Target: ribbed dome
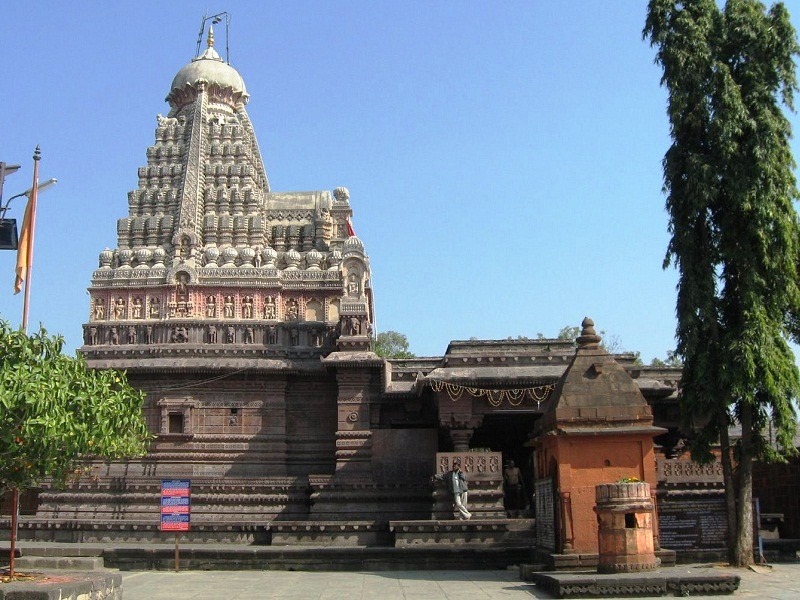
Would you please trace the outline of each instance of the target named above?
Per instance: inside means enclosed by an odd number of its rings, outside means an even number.
[[[350,236],[344,243],[343,248],[343,254],[346,255],[354,252],[364,254],[364,246],[362,241],[358,237],[354,236]]]
[[[205,52],[186,65],[177,73],[172,82],[170,90],[170,95],[174,94],[176,90],[183,90],[187,85],[194,86],[199,80],[203,80],[210,84],[215,84],[221,88],[231,89],[235,94],[246,98],[247,94],[243,79],[237,71],[223,60],[214,48],[213,30],[209,30],[208,47]]]

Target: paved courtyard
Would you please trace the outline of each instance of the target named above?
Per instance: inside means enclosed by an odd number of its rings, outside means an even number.
[[[381,600],[412,599],[416,600],[525,599],[551,597],[531,584],[520,581],[517,569],[499,571],[427,571],[359,572],[236,571],[122,572],[124,600],[267,599],[374,599]],[[739,599],[794,600],[800,597],[800,564],[782,564],[758,573],[748,570],[736,571],[742,578],[740,589],[735,595],[726,597]],[[721,598],[727,596],[693,596],[693,598]]]

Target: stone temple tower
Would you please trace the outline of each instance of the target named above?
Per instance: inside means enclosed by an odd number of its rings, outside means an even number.
[[[361,241],[348,235],[348,220],[351,215],[348,190],[278,193],[271,192],[253,128],[244,107],[249,98],[242,77],[214,51],[212,30],[206,51],[177,72],[166,99],[171,109],[167,117],[159,116],[154,145],[147,149],[147,166],[139,168],[139,188],[129,193],[129,215],[118,221],[118,249],[102,251],[92,281],[90,322],[86,324],[84,354],[90,359],[157,363],[182,358],[245,356],[251,359],[308,357],[330,351],[338,335],[362,337],[368,333],[372,313],[369,266]]]
[[[129,214],[118,221],[118,248],[102,250],[89,287],[90,311],[81,352],[91,367],[126,369],[131,383],[146,392],[147,423],[156,438],[138,476],[275,477],[333,474],[340,462],[364,453],[370,435],[352,434],[361,421],[347,416],[358,412],[352,397],[368,402],[379,392],[381,360],[369,351],[373,316],[370,267],[362,242],[351,233],[349,191],[272,192],[246,106],[249,97],[241,75],[218,55],[211,30],[205,51],[177,72],[166,99],[171,109],[166,117],[158,115],[154,144],[147,149],[147,165],[138,169],[139,187],[128,194]],[[355,439],[360,450],[336,453]],[[343,365],[365,367],[357,377]],[[135,473],[130,464],[123,466],[128,477]],[[308,484],[305,480],[296,484],[303,491]],[[346,399],[348,407],[336,409]]]

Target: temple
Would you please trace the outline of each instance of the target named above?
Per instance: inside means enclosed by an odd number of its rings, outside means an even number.
[[[608,354],[588,318],[577,340],[452,341],[442,356],[386,360],[372,352],[374,311],[370,262],[364,245],[351,229],[352,207],[348,189],[280,193],[271,189],[253,127],[244,108],[249,99],[242,76],[219,56],[210,30],[205,51],[179,70],[168,91],[169,114],[157,117],[154,141],[138,174],[138,188],[128,193],[128,214],[117,222],[117,248],[102,250],[89,287],[90,303],[81,353],[92,368],[125,369],[131,383],[146,393],[145,417],[154,438],[149,455],[137,461],[92,464],[92,475],[61,491],[46,484],[23,506],[20,539],[45,539],[146,541],[157,539],[161,480],[179,478],[192,481],[192,540],[271,544],[446,545],[540,549],[555,564],[584,564],[597,550],[597,519],[593,512],[594,485],[629,477],[648,484],[662,518],[655,546],[695,552],[724,548],[724,524],[698,521],[724,509],[719,466],[699,467],[681,455],[677,398],[680,370],[642,367],[632,354]],[[454,530],[451,497],[430,476],[448,470],[457,459],[469,476],[471,521]],[[520,469],[525,497],[515,508],[504,493],[503,470],[511,459]],[[688,515],[686,499],[697,509]]]

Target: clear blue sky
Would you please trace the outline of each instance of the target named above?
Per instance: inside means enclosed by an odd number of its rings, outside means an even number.
[[[116,219],[127,215],[127,192],[137,187],[137,168],[146,164],[145,149],[153,143],[157,114],[169,112],[163,99],[176,72],[193,57],[203,12],[231,12],[230,60],[244,78],[251,97],[249,109],[273,191],[350,188],[355,228],[370,255],[379,329],[404,332],[417,355],[441,355],[453,339],[555,336],[564,325],[578,325],[586,315],[648,362],[673,348],[676,272],[661,268],[668,239],[660,163],[669,142],[663,91],[653,49],[641,39],[645,0],[515,1],[229,1],[223,2],[5,1],[0,20],[2,47],[0,159],[23,167],[6,181],[5,198],[31,186],[33,148],[42,145],[41,178],[58,177],[60,184],[40,196],[32,287],[31,320],[65,336],[69,351],[81,345],[81,324],[89,318],[87,289],[101,249],[116,246]],[[22,295],[12,296],[14,253],[5,251],[0,258],[0,315],[16,326],[21,320]],[[787,2],[800,29],[800,0]],[[8,215],[21,221],[23,207],[18,199]],[[217,48],[224,50],[224,33],[217,29]]]

